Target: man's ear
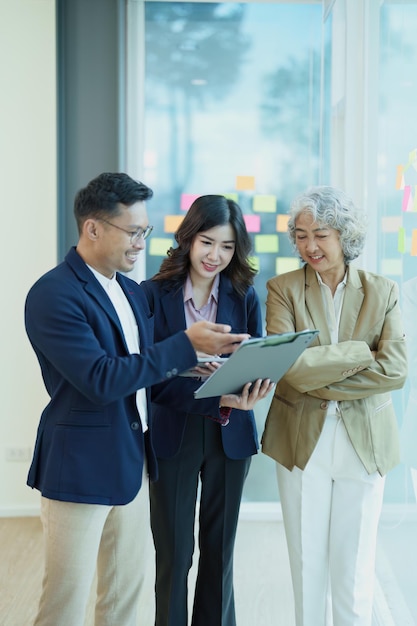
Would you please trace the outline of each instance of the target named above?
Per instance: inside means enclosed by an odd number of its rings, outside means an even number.
[[[96,241],[99,237],[99,234],[97,225],[97,221],[91,218],[87,218],[89,219],[86,219],[83,225],[83,233],[88,239]]]

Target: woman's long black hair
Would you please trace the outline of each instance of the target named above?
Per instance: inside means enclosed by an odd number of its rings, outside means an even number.
[[[169,280],[181,287],[185,282],[190,268],[190,249],[197,234],[207,231],[214,227],[230,224],[234,230],[235,238],[235,250],[230,264],[222,271],[230,280],[234,288],[240,295],[244,295],[249,285],[253,284],[256,271],[249,263],[248,258],[252,248],[250,237],[247,231],[242,212],[238,204],[222,195],[203,195],[196,199],[192,204],[175,234],[175,239],[178,245],[169,249],[167,255],[161,265],[158,273],[154,276],[152,280]]]

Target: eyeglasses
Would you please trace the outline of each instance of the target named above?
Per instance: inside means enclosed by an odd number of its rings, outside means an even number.
[[[149,225],[144,229],[140,227],[136,230],[133,231],[125,229],[119,226],[114,224],[103,218],[97,218],[109,225],[115,228],[124,232],[130,236],[130,243],[133,244],[137,243],[141,238],[145,240],[149,237],[153,229],[153,226]]]

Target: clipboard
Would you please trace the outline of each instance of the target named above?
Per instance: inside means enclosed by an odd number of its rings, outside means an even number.
[[[320,331],[307,329],[302,331],[285,333],[258,338],[251,338],[242,342],[236,351],[194,392],[194,397],[198,399],[229,394],[239,394],[246,383],[260,379],[269,379],[276,384],[317,335]]]

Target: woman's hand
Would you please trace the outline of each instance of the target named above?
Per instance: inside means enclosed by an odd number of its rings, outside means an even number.
[[[252,383],[250,382],[245,385],[240,395],[230,394],[221,396],[220,401],[220,406],[235,408],[242,410],[252,410],[257,402],[267,396],[272,390],[275,384],[268,379],[259,379]]]

